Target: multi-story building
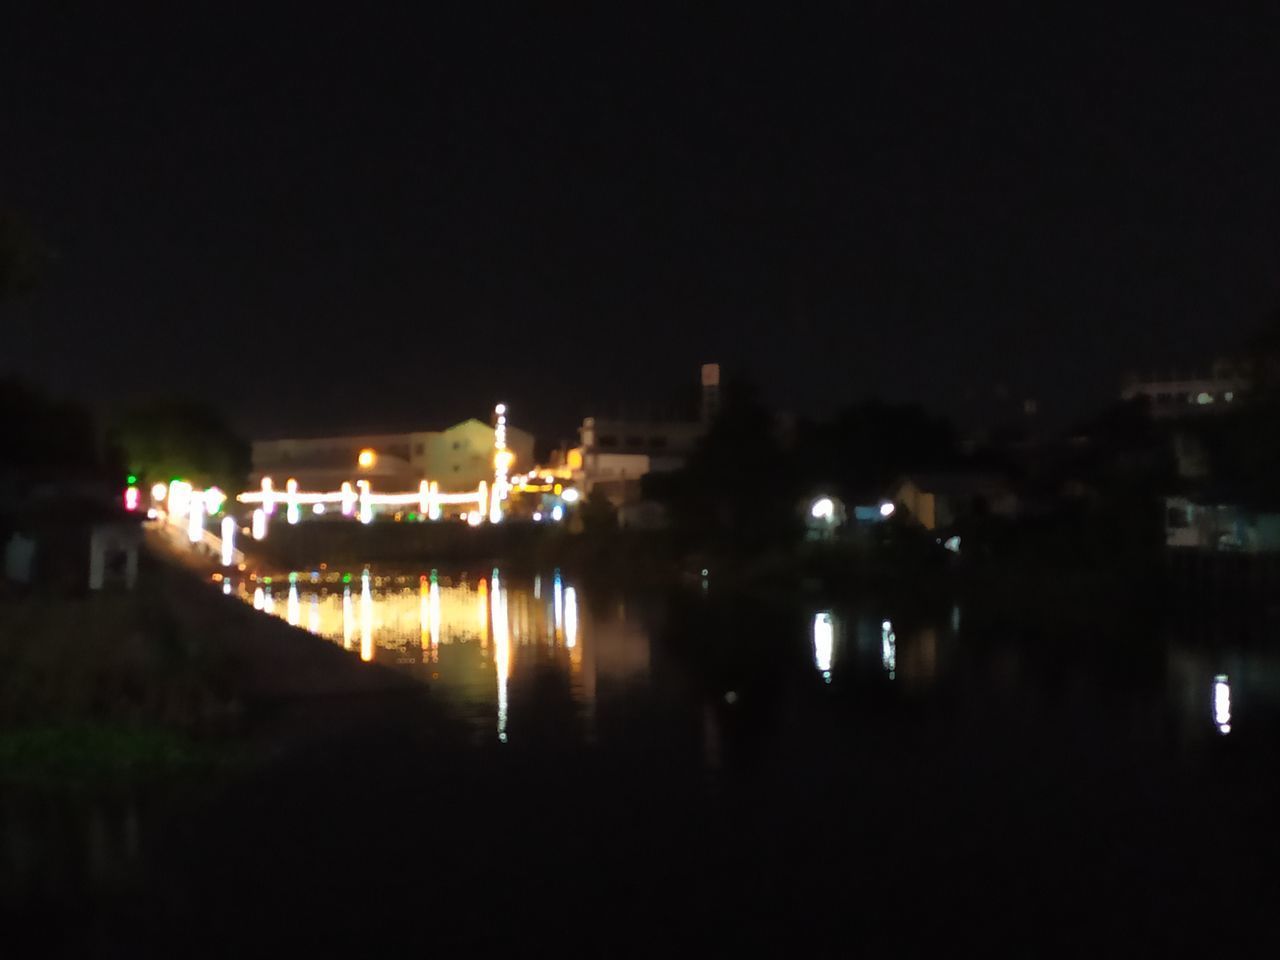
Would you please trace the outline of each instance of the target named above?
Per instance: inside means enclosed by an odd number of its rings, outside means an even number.
[[[619,504],[637,499],[640,491],[640,478],[651,472],[665,472],[679,469],[695,449],[719,409],[720,373],[718,364],[704,364],[701,369],[702,392],[699,418],[695,420],[635,420],[586,417],[580,429],[582,468],[576,479],[583,492],[589,496],[597,487],[602,488],[611,501]]]
[[[1225,411],[1241,400],[1249,385],[1249,379],[1239,365],[1227,360],[1215,361],[1208,375],[1198,376],[1143,379],[1135,377],[1129,380],[1122,389],[1121,398],[1126,401],[1144,398],[1149,402],[1152,417],[1164,418]]]
[[[256,485],[265,475],[273,478],[279,488],[289,476],[296,479],[304,490],[337,490],[344,481],[366,478],[375,489],[387,491],[408,491],[416,488],[422,479],[437,481],[442,492],[472,490],[483,480],[492,482],[494,475],[494,427],[474,418],[441,430],[385,434],[368,434],[255,441],[252,445],[253,469],[252,482]],[[506,444],[515,456],[514,469],[533,466],[534,435],[507,425]]]

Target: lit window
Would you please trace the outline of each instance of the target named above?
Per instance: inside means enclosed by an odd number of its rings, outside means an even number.
[[[1212,394],[1205,392],[1200,392],[1195,399],[1196,404],[1201,405],[1207,405],[1213,403],[1214,401]]]

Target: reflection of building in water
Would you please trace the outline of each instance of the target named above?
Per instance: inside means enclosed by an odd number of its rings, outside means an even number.
[[[882,634],[882,665],[891,680],[896,678],[896,635],[891,621],[885,619],[881,624]]]
[[[1231,695],[1229,679],[1226,674],[1219,674],[1214,679],[1213,692],[1213,717],[1220,733],[1224,735],[1231,732]]]
[[[945,662],[944,654],[950,645],[939,643],[939,628],[931,624],[904,628],[888,619],[878,620],[862,615],[852,622],[853,657],[860,665],[863,676],[871,676],[873,670],[885,678],[902,684],[909,692],[925,689],[935,684],[942,673]],[[842,644],[840,619],[833,619],[835,630],[835,657],[839,661]],[[846,668],[841,666],[842,677]]]
[[[592,723],[598,686],[648,680],[650,640],[643,626],[633,621],[623,605],[593,611],[583,606],[578,590],[555,573],[548,591],[543,576],[528,584],[515,585],[495,570],[489,579],[455,581],[436,575],[385,575],[365,568],[361,573],[316,572],[291,575],[288,601],[277,614],[271,600],[271,586],[240,584],[240,596],[265,612],[275,613],[294,625],[303,625],[302,606],[306,606],[305,628],[350,650],[358,649],[362,659],[383,661],[422,673],[422,678],[440,686],[445,697],[494,718],[501,738],[511,730],[519,734],[520,687],[547,669],[565,678],[570,696]]]
[[[830,683],[832,676],[832,663],[834,648],[834,630],[831,611],[822,611],[814,615],[812,631],[815,665],[825,682]]]

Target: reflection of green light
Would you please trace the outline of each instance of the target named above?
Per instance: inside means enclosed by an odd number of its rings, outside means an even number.
[[[416,512],[409,512],[406,518],[410,521],[415,521],[419,518]]]
[[[352,575],[349,573],[343,574],[342,581],[345,585],[346,584],[350,583],[352,579]]]
[[[430,573],[430,581],[433,585],[437,583],[438,577],[437,571],[434,567]]]
[[[290,584],[295,584],[297,581],[297,572],[290,572],[288,577]]]
[[[264,577],[262,582],[266,585],[270,585],[272,581],[272,577]]]
[[[136,484],[138,480],[137,476],[134,474],[129,474],[127,477],[127,483],[131,485]]]

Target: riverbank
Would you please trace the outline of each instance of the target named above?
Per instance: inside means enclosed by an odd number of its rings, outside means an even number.
[[[197,563],[180,566],[161,540],[150,538],[135,592],[71,596],[9,593],[0,612],[0,782],[92,788],[151,781],[207,769],[264,746],[259,741],[270,719],[291,701],[418,693],[409,681],[388,668],[360,663],[355,656],[211,590]]]

